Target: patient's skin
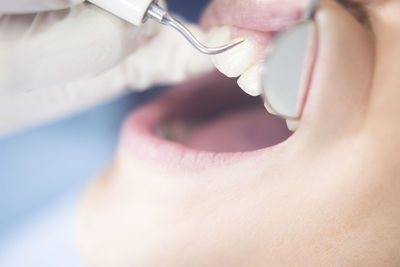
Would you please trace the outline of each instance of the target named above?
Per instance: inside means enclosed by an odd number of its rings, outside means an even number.
[[[400,25],[400,0],[376,0],[372,1],[358,1],[367,9],[371,30],[361,26],[343,7],[329,1],[323,3],[316,17],[318,25],[332,30],[320,33],[320,55],[329,65],[315,67],[316,71],[299,130],[278,149],[267,150],[233,163],[195,170],[187,169],[177,170],[158,166],[150,160],[138,159],[122,142],[113,165],[86,193],[79,215],[78,232],[79,245],[83,256],[91,266],[298,266],[400,266]],[[247,0],[267,4],[273,0]]]

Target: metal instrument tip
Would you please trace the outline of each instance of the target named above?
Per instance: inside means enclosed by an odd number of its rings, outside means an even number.
[[[218,47],[209,47],[202,44],[184,24],[177,19],[170,15],[168,11],[159,6],[156,2],[150,5],[150,6],[147,12],[147,17],[153,19],[162,24],[169,26],[173,28],[183,35],[190,44],[203,54],[212,55],[220,54],[229,50],[244,42],[244,40],[235,40],[225,45]]]

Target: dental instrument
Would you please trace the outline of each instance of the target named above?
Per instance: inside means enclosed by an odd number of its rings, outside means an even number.
[[[312,69],[312,60],[310,60],[310,52],[313,54],[315,49],[311,49],[314,35],[317,29],[314,17],[315,12],[321,0],[312,0],[304,12],[300,20],[294,25],[277,34],[267,47],[263,63],[261,76],[262,96],[266,107],[278,116],[289,121],[299,121],[301,117],[306,92],[310,82],[310,77]]]
[[[229,50],[243,42],[245,40],[237,40],[225,45],[218,47],[208,47],[201,43],[190,31],[183,23],[174,17],[165,9],[158,4],[158,0],[87,0],[90,2],[99,7],[104,9],[113,14],[137,26],[141,25],[147,21],[147,19],[152,19],[164,25],[172,27],[184,36],[191,45],[201,52],[208,55],[214,55],[222,53]]]

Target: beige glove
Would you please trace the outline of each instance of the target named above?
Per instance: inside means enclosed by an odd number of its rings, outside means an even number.
[[[88,3],[83,3],[69,9],[22,15],[3,15],[0,19],[0,89],[0,136],[22,128],[67,115],[120,95],[127,91],[127,87],[138,89],[143,89],[155,84],[177,82],[196,74],[212,68],[207,57],[200,54],[187,44],[185,40],[172,30],[150,21],[138,28]],[[42,10],[48,7],[56,9],[75,4],[81,1],[43,1],[36,1],[39,5],[28,4],[22,12],[34,10]],[[10,4],[0,4],[0,9],[18,13],[16,2],[21,3],[26,0],[9,0]]]

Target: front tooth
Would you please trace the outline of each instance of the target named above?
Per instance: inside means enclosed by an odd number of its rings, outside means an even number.
[[[270,106],[266,101],[264,104],[264,106],[270,114],[274,115],[278,115]]]
[[[231,38],[231,32],[230,27],[226,26],[221,26],[223,27],[215,27],[210,30],[207,34],[208,37],[207,38],[206,44],[209,46],[213,47],[214,46],[220,46],[225,44],[229,42]]]
[[[262,94],[261,81],[261,76],[262,64],[260,63],[251,67],[251,68],[241,75],[237,82],[240,88],[248,94],[252,96],[258,96]]]
[[[298,128],[300,124],[300,121],[296,120],[286,120],[286,122],[287,126],[290,131],[295,132]]]
[[[253,62],[255,54],[255,47],[253,43],[249,40],[245,40],[245,41],[233,48],[223,53],[216,55],[212,56],[211,58],[216,68],[226,76],[231,78],[240,76],[242,74],[250,67]],[[211,31],[211,35],[207,44],[210,46],[219,46],[227,44],[231,41],[231,31],[229,27],[225,26],[220,28],[214,29]]]

